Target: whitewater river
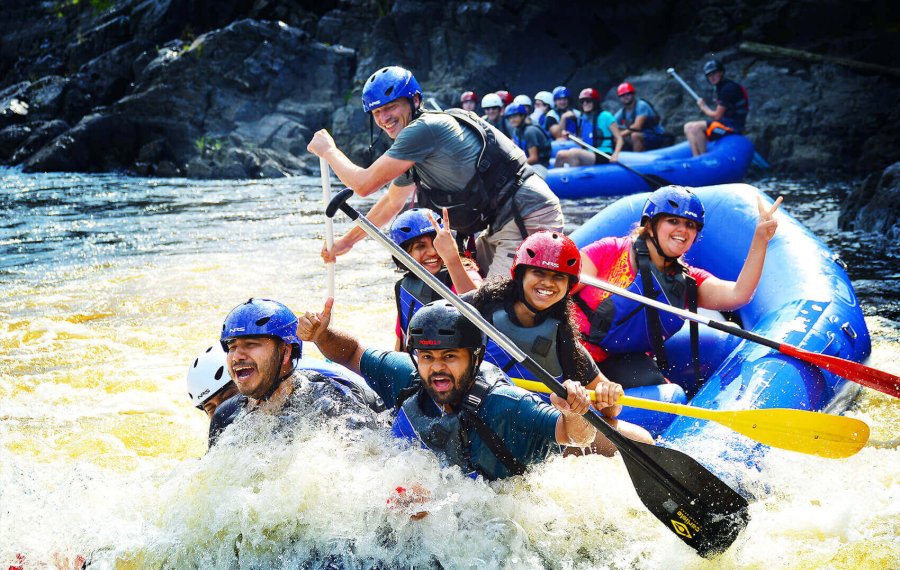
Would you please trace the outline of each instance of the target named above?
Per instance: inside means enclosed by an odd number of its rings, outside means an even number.
[[[897,401],[867,389],[848,414],[870,423],[871,443],[851,459],[829,460],[774,449],[748,478],[766,491],[751,504],[751,522],[731,549],[714,561],[699,558],[644,509],[619,458],[556,458],[520,477],[492,485],[466,479],[453,469],[441,470],[429,453],[403,448],[379,434],[358,435],[354,442],[308,425],[294,440],[218,449],[205,456],[207,418],[189,404],[184,379],[189,361],[216,340],[226,312],[251,296],[277,298],[298,311],[320,308],[325,296],[324,269],[318,256],[324,226],[317,178],[254,182],[205,182],[78,175],[27,175],[0,170],[0,568],[73,567],[78,556],[88,557],[90,568],[278,568],[351,567],[433,567],[433,561],[461,568],[897,568],[900,564],[900,464]],[[786,195],[785,206],[845,257],[864,306],[873,340],[872,366],[900,374],[900,269],[896,250],[879,238],[836,232],[837,203],[846,186],[824,190],[814,183],[760,180],[763,190]],[[393,345],[392,262],[378,245],[368,239],[339,261],[335,322],[375,346]],[[394,487],[417,483],[430,492],[429,517],[413,522],[404,510],[385,508]],[[604,203],[563,205],[574,226]]]

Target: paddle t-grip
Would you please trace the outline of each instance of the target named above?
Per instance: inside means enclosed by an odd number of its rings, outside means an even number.
[[[346,203],[350,196],[354,194],[354,191],[350,188],[346,188],[341,191],[331,200],[326,209],[325,213],[328,218],[333,218],[335,215],[338,209],[342,210],[351,220],[355,220],[359,217],[359,213],[353,208],[347,205]]]

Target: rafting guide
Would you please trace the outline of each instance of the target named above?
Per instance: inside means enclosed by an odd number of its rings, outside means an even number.
[[[562,231],[564,222],[558,199],[528,165],[524,152],[503,134],[473,114],[458,110],[432,112],[421,109],[422,91],[411,71],[393,65],[378,70],[367,80],[362,93],[363,108],[377,125],[394,141],[390,149],[367,168],[358,167],[337,147],[326,130],[317,131],[308,145],[309,151],[326,160],[343,183],[361,196],[368,196],[389,183],[388,190],[369,211],[369,218],[375,225],[383,226],[401,211],[415,194],[419,206],[435,210],[448,209],[451,229],[465,235],[479,234],[476,243],[478,265],[485,275],[505,274],[511,265],[516,248],[524,237],[542,229]],[[322,256],[327,262],[348,251],[366,235],[357,227],[334,242],[333,256],[323,249]]]

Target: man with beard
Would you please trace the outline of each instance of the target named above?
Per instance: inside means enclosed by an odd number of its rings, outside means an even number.
[[[395,435],[417,439],[440,456],[444,463],[458,466],[465,471],[479,474],[490,480],[523,473],[528,465],[541,461],[559,445],[586,447],[593,442],[597,430],[582,417],[591,404],[584,387],[568,379],[564,384],[569,394],[567,400],[551,395],[551,407],[529,392],[511,385],[498,368],[481,366],[485,348],[485,338],[481,331],[448,302],[441,300],[430,303],[419,310],[409,322],[407,353],[367,349],[347,333],[328,328],[333,300],[329,298],[322,313],[307,313],[299,320],[298,333],[303,339],[314,341],[325,357],[360,373],[366,381],[397,413],[393,428]]]
[[[226,363],[228,373],[237,386],[239,393],[219,406],[212,418],[209,435],[209,445],[213,445],[222,431],[236,420],[242,412],[271,414],[279,417],[281,426],[287,426],[297,419],[298,413],[311,411],[328,417],[339,416],[346,417],[347,425],[352,428],[377,426],[375,413],[384,410],[383,402],[359,377],[340,367],[302,360],[302,343],[296,335],[298,318],[283,304],[273,300],[252,298],[231,310],[223,325],[220,342],[227,354]]]

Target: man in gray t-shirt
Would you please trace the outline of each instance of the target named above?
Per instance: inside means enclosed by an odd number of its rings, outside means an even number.
[[[371,112],[375,122],[394,142],[391,148],[368,168],[361,168],[350,161],[336,146],[326,130],[317,131],[307,149],[327,161],[343,183],[362,196],[370,195],[389,183],[388,191],[370,210],[368,217],[375,225],[383,226],[400,212],[419,186],[436,205],[449,207],[449,225],[455,230],[453,208],[461,207],[461,195],[475,175],[475,170],[483,145],[475,131],[447,114],[420,112],[421,89],[409,71],[399,67],[388,67],[378,71],[369,78],[363,90],[363,110]],[[517,247],[524,237],[515,216],[516,209],[527,235],[543,229],[562,231],[563,219],[558,200],[539,176],[528,176],[510,200],[498,197],[496,212],[481,212],[489,226],[477,240],[478,260],[482,272],[491,275],[508,273]],[[335,241],[331,255],[323,249],[323,258],[329,261],[348,251],[366,235],[361,229],[355,228]],[[503,144],[513,145],[505,136],[488,125],[484,125]],[[525,159],[520,150],[512,148],[513,158]],[[413,180],[413,166],[419,181]],[[438,204],[437,195],[445,203]]]

